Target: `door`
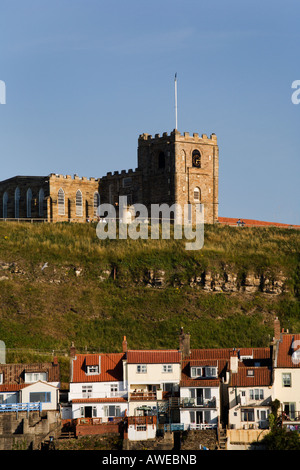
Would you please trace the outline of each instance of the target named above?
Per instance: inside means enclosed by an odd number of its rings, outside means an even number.
[[[85,406],[84,411],[84,417],[87,418],[91,418],[92,416],[92,406]]]
[[[197,392],[197,406],[203,406],[203,389],[199,389],[198,387]]]

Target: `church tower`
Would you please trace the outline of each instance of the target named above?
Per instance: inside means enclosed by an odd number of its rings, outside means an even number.
[[[209,138],[204,133],[201,137],[195,133],[191,136],[186,132],[182,135],[179,131],[175,130],[169,134],[165,132],[161,137],[158,133],[153,137],[147,134],[140,135],[138,142],[138,169],[142,176],[142,202],[150,209],[150,204],[166,204],[170,206],[177,202],[183,208],[185,204],[191,204],[194,211],[190,214],[194,221],[194,213],[196,205],[200,203],[204,204],[204,217],[205,223],[215,223],[218,219],[218,180],[219,160],[217,138],[213,133]]]

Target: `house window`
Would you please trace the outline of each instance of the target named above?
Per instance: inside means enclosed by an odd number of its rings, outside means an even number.
[[[15,191],[15,218],[19,218],[19,210],[20,194],[20,190],[18,186]]]
[[[215,367],[206,367],[205,370],[205,376],[208,377],[216,377],[217,375],[217,368]]]
[[[283,387],[291,387],[291,373],[283,373],[282,376],[282,381]]]
[[[27,217],[31,217],[31,210],[32,196],[32,192],[30,188],[27,191],[26,197],[27,211]]]
[[[89,374],[99,374],[99,365],[88,365],[86,368],[86,373]]]
[[[162,372],[165,373],[171,373],[173,372],[173,368],[172,364],[164,364],[162,367]]]
[[[7,211],[8,199],[8,195],[6,191],[3,195],[3,218],[7,218]]]
[[[200,367],[191,367],[191,377],[201,377],[202,375],[202,368]]]
[[[137,425],[136,430],[136,431],[140,432],[138,431],[146,431],[147,429],[146,425]]]
[[[254,376],[254,370],[251,369],[247,371],[247,376]]]
[[[82,388],[82,398],[91,398],[92,396],[92,385],[83,385]]]
[[[147,365],[143,364],[141,365],[137,365],[137,373],[147,373]]]
[[[41,188],[39,191],[39,216],[42,217],[44,216],[44,190]]]
[[[255,421],[254,413],[254,409],[243,409],[241,410],[242,420],[244,422],[251,422]]]
[[[264,390],[262,389],[250,389],[249,392],[250,399],[259,400],[263,400],[264,398]]]
[[[31,392],[29,395],[29,399],[31,403],[34,402],[50,403],[51,401],[51,392]]]
[[[3,384],[3,373],[0,373],[0,384]]]
[[[33,373],[26,372],[25,375],[25,383],[33,383],[39,381],[47,381],[47,373],[45,372],[31,372]]]
[[[104,409],[104,415],[107,417],[120,417],[121,415],[121,411],[120,406],[114,406],[110,405],[112,406],[105,406]]]
[[[76,195],[76,216],[82,217],[83,213],[83,203],[82,194],[80,190],[77,190]]]
[[[111,384],[110,387],[110,391],[112,396],[116,395],[118,391],[118,384]]]
[[[98,212],[98,208],[100,204],[100,196],[98,192],[95,192],[94,195],[94,214],[95,216],[99,215]]]
[[[58,192],[58,215],[65,215],[65,196],[64,192],[62,188],[60,188]]]

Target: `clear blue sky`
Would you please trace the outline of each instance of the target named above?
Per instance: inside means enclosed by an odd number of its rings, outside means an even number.
[[[219,215],[300,224],[299,195],[300,105],[291,104],[292,82],[300,79],[299,56],[300,32],[300,0],[271,1],[267,0],[159,0],[0,0],[0,79],[6,83],[6,105],[0,105],[0,128],[1,180],[17,175],[46,175],[50,172],[100,177],[110,171],[137,168],[137,138],[143,131],[152,134],[172,131],[175,126],[174,99],[174,74],[178,74],[178,127],[180,132],[217,133],[220,151]]]

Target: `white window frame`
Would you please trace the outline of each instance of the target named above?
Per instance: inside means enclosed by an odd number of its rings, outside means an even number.
[[[93,392],[93,385],[91,384],[87,384],[89,385],[82,385],[82,398],[92,398]]]
[[[162,367],[162,372],[165,373],[173,373],[173,365],[171,364],[163,364]]]
[[[282,386],[285,388],[291,388],[292,386],[292,380],[291,373],[282,373]]]
[[[136,371],[138,374],[142,374],[147,373],[147,365],[145,364],[138,364],[137,367]]]
[[[89,375],[98,375],[100,372],[99,364],[93,364],[95,365],[90,365],[86,366],[86,374]]]
[[[46,382],[47,380],[47,372],[25,372],[25,383],[34,383],[38,381],[41,381]]]

